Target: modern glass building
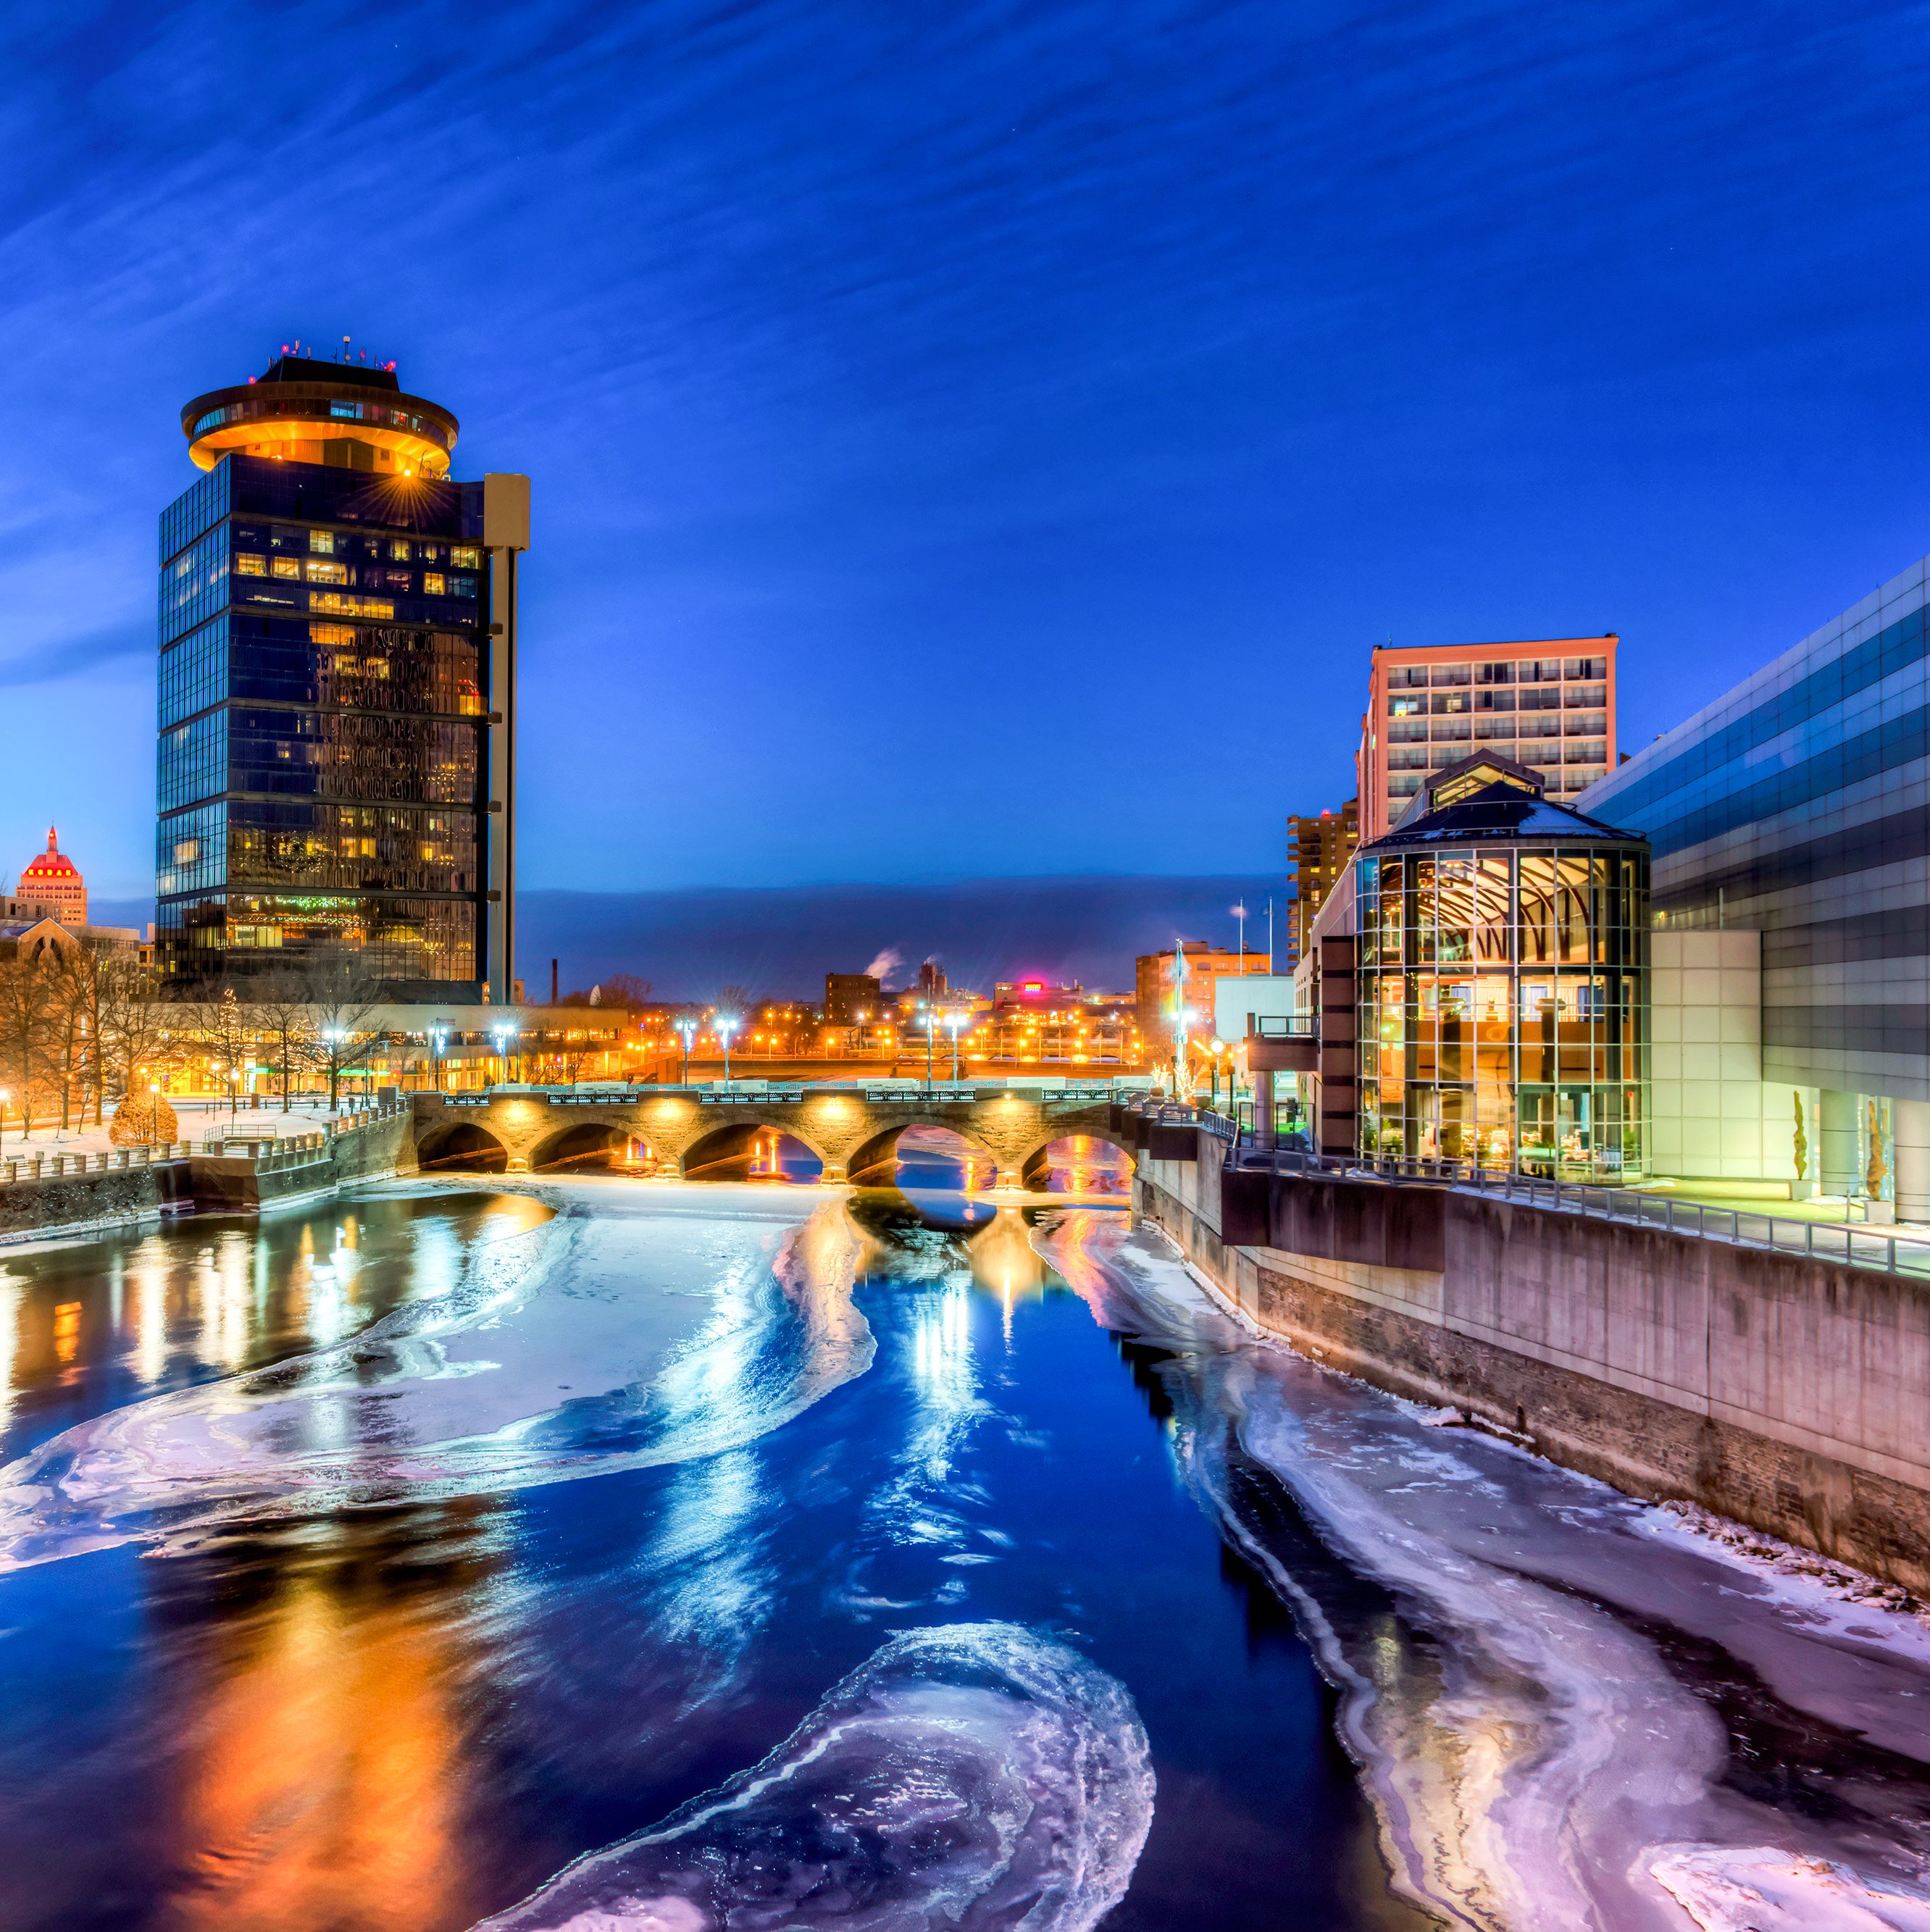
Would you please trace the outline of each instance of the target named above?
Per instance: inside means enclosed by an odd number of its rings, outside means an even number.
[[[182,413],[191,458],[206,472],[161,518],[157,889],[158,962],[164,978],[184,991],[347,961],[392,999],[506,999],[511,995],[515,568],[527,538],[527,480],[509,476],[461,484],[446,474],[458,424],[440,406],[402,393],[392,370],[283,356],[257,381],[195,399]]]
[[[1353,881],[1359,1150],[1366,1154],[1472,1162],[1560,1178],[1619,1182],[1645,1174],[1649,853],[1643,839],[1548,800],[1538,772],[1491,754],[1470,758],[1433,775],[1400,824],[1355,855]]]
[[[1793,1117],[1807,1120],[1810,1178],[1831,1192],[1878,1192],[1893,1167],[1895,1212],[1904,1220],[1930,1220],[1930,560],[1917,563],[1637,753],[1583,796],[1586,808],[1643,830],[1654,851],[1655,921],[1660,931],[1751,932],[1760,935],[1760,1081],[1783,1088],[1763,1102],[1789,1145]],[[1691,1090],[1726,1078],[1728,1069],[1692,1066],[1686,1042],[1682,1077]],[[1688,1171],[1711,1171],[1696,1148],[1684,1148]]]

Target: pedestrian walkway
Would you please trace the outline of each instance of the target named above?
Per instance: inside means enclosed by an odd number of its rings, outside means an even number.
[[[282,1113],[279,1101],[264,1098],[258,1111],[243,1104],[232,1114],[227,1100],[169,1097],[178,1121],[178,1138],[197,1144],[210,1136],[231,1132],[257,1139],[314,1133],[331,1118],[326,1097],[308,1096],[293,1100],[290,1112]],[[24,1154],[78,1154],[106,1150],[112,1146],[108,1127],[113,1111],[111,1105],[101,1125],[77,1126],[62,1133],[56,1113],[50,1121],[37,1120],[32,1137],[24,1136],[17,1117],[8,1118],[0,1134],[0,1159],[17,1157]],[[351,1118],[353,1103],[344,1099],[335,1119]]]

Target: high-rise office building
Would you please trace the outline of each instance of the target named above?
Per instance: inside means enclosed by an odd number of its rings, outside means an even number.
[[[1598,637],[1438,646],[1376,647],[1373,652],[1369,706],[1362,722],[1357,766],[1360,842],[1367,844],[1385,835],[1419,793],[1428,774],[1472,754],[1490,751],[1536,770],[1552,798],[1567,802],[1613,768],[1616,760],[1616,634]]]
[[[1358,800],[1349,800],[1338,812],[1326,808],[1317,814],[1289,818],[1289,878],[1293,890],[1288,925],[1289,950],[1280,970],[1289,971],[1307,953],[1313,922],[1325,898],[1340,877],[1359,840]]]
[[[458,425],[445,408],[402,392],[392,368],[282,355],[260,379],[195,398],[181,418],[193,461],[206,472],[161,518],[158,920],[161,972],[183,988],[259,980],[268,972],[348,964],[392,998],[509,999],[514,967],[514,710],[518,564],[528,542],[528,479],[504,475],[462,484],[447,475]]]

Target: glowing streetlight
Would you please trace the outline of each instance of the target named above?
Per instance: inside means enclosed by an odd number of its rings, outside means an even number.
[[[431,1028],[430,1034],[433,1058],[433,1076],[435,1090],[440,1093],[443,1085],[443,1064],[449,1036],[447,1028],[438,1027]]]
[[[722,1043],[723,1054],[723,1076],[725,1089],[728,1091],[730,1085],[730,1044],[731,1037],[741,1025],[741,1022],[737,1017],[719,1015],[713,1022],[713,1028]]]
[[[520,1028],[515,1022],[503,1021],[491,1025],[488,1030],[496,1045],[497,1056],[506,1082],[509,1070],[507,1064],[509,1042],[520,1034]]]
[[[687,1017],[676,1022],[674,1029],[683,1041],[683,1084],[687,1087],[689,1083],[689,1070],[690,1054],[698,1032],[698,1023],[695,1019]]]
[[[965,1020],[965,1016],[962,1012],[955,1010],[947,1015],[945,1023],[951,1035],[953,1059],[952,1080],[956,1085],[960,1078],[959,1036],[959,1031]]]

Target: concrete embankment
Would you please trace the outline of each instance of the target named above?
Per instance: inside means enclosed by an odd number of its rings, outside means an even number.
[[[238,1141],[223,1153],[193,1152],[143,1166],[18,1175],[0,1183],[0,1244],[39,1239],[80,1237],[137,1226],[176,1213],[246,1214],[305,1199],[321,1199],[353,1182],[416,1171],[413,1114],[405,1108],[350,1123],[332,1135],[305,1137],[305,1144],[262,1142],[248,1152]]]
[[[1255,1322],[1309,1355],[1395,1393],[1464,1411],[1567,1465],[1650,1499],[1683,1498],[1930,1594],[1930,1285],[1873,1270],[1433,1186],[1223,1171],[1223,1144],[1202,1131],[1193,1160],[1141,1160],[1134,1204]]]

